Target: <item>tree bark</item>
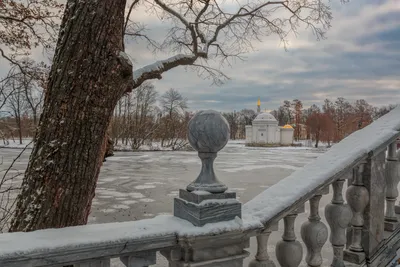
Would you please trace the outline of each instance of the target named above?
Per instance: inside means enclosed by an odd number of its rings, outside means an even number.
[[[114,108],[124,92],[133,88],[132,64],[123,52],[123,34],[124,12],[126,0],[68,0],[66,7],[46,92],[43,110],[35,140],[36,140],[23,181],[21,193],[18,197],[15,215],[11,223],[11,231],[30,231],[47,228],[56,228],[86,224],[89,214],[101,165],[105,154],[107,140],[105,136]]]

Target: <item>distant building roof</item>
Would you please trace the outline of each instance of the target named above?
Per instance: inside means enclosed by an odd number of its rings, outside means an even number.
[[[273,122],[277,122],[276,118],[271,114],[269,113],[262,113],[258,115],[257,116],[254,120],[255,121],[264,121]]]
[[[288,129],[293,129],[293,127],[291,125],[287,124],[285,125],[281,128]]]

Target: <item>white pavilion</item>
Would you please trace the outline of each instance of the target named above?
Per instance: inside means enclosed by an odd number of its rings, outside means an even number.
[[[253,119],[252,125],[248,125],[245,127],[246,139],[246,143],[262,143],[282,145],[291,145],[293,142],[293,136],[294,130],[292,126],[286,125],[282,127],[278,126],[278,122],[275,117],[271,114],[266,112],[260,112],[260,98],[257,104],[257,108],[258,114],[254,120]]]

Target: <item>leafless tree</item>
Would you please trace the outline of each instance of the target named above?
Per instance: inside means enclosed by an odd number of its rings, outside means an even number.
[[[182,96],[176,89],[171,88],[166,92],[164,93],[160,99],[161,106],[163,111],[171,117],[173,113],[178,113],[183,114],[183,110],[187,109],[187,99]]]
[[[155,130],[159,125],[154,123],[154,119],[151,115],[154,110],[154,106],[157,100],[157,93],[154,86],[147,82],[135,90],[134,94],[135,98],[135,109],[133,113],[133,128],[130,132],[131,134],[131,145],[133,149],[138,149],[153,135]]]
[[[38,118],[40,111],[41,106],[43,103],[43,96],[44,98],[43,88],[40,88],[37,84],[33,79],[32,76],[22,75],[21,80],[22,89],[24,93],[24,96],[31,113],[33,121],[33,126],[35,127],[37,126]]]
[[[4,0],[0,2],[0,57],[6,60],[21,71],[28,75],[31,71],[32,66],[22,59],[31,54],[31,49],[41,46],[44,50],[51,50],[56,41],[59,25],[58,25],[63,6],[58,1],[52,0]]]
[[[184,121],[185,117],[185,110],[188,108],[187,103],[187,99],[176,89],[171,88],[163,94],[160,98],[160,102],[162,110],[166,116],[162,120],[162,124],[163,134],[161,140],[161,146],[174,146],[177,144],[178,140],[183,139],[181,135],[176,132],[180,130],[182,121]]]
[[[11,92],[12,92],[9,97],[7,101],[7,107],[12,117],[14,117],[16,125],[18,130],[19,140],[20,144],[22,144],[22,128],[23,130],[22,122],[22,118],[27,109],[27,102],[24,94],[24,90],[22,86],[18,81],[17,79],[12,79],[8,87]]]
[[[310,28],[318,40],[325,37],[325,32],[330,26],[332,15],[329,6],[322,1],[308,0],[263,1],[259,0],[253,1],[230,1],[222,3],[215,0],[185,1],[179,0],[148,0],[141,2],[134,0],[129,6],[125,26],[126,31],[132,24],[134,34],[126,34],[137,38],[146,38],[154,47],[158,47],[154,42],[143,36],[144,28],[140,26],[140,22],[134,21],[133,11],[138,7],[144,5],[147,12],[151,12],[157,16],[164,22],[172,25],[165,38],[158,48],[167,50],[177,55],[136,70],[134,74],[134,88],[149,79],[160,79],[163,73],[178,66],[190,66],[196,69],[202,77],[209,78],[218,84],[228,77],[224,75],[219,67],[213,67],[208,63],[208,59],[212,59],[221,66],[229,64],[236,59],[242,60],[245,53],[253,50],[254,42],[261,42],[265,36],[276,35],[282,42],[285,47],[291,33],[297,34],[300,27],[304,26]]]

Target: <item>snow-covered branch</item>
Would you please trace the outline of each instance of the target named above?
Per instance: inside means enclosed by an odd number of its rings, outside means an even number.
[[[243,60],[242,55],[252,50],[255,42],[262,42],[264,36],[275,35],[286,46],[288,36],[292,33],[297,34],[298,27],[303,26],[312,29],[318,40],[323,37],[325,31],[329,28],[332,17],[329,6],[320,1],[309,0],[295,1],[282,0],[272,1],[260,1],[262,0],[239,2],[232,0],[219,4],[217,0],[184,1],[178,0],[155,0],[146,2],[150,10],[165,23],[170,23],[171,27],[167,30],[167,34],[160,48],[180,54],[174,57],[160,61],[135,71],[134,76],[135,87],[149,79],[160,79],[162,73],[178,66],[185,65],[191,65],[198,68],[209,59],[218,60],[221,66],[225,63],[231,66],[231,61],[235,59]],[[220,78],[227,79],[220,69],[207,67],[203,68],[206,77],[212,78],[215,82],[220,83]],[[204,59],[204,62],[196,62],[197,59]],[[237,6],[232,13],[232,6]]]
[[[161,79],[163,73],[169,70],[178,66],[187,65],[192,65],[196,60],[199,57],[195,55],[188,55],[181,54],[174,56],[164,60],[158,61],[152,64],[146,66],[142,68],[138,69],[133,72],[134,88],[136,88],[141,85],[144,81],[152,79]]]

